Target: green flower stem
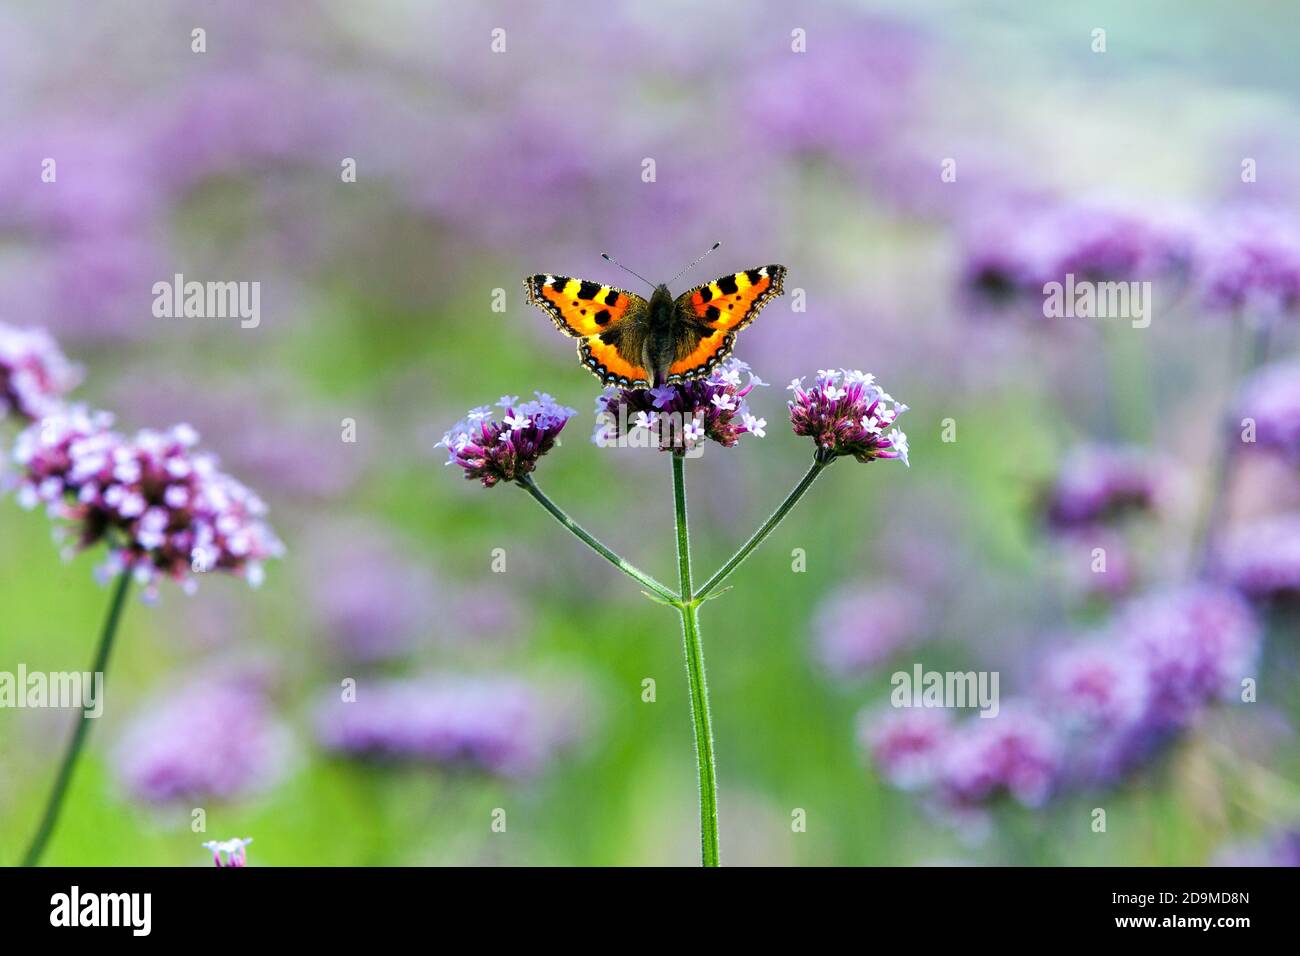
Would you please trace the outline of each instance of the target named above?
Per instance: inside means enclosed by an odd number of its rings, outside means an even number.
[[[786,498],[753,535],[711,578],[694,593],[694,603],[699,604],[749,556],[789,513],[821,473],[834,459],[822,459],[820,457],[815,459],[812,465],[799,482]]]
[[[54,830],[76,764],[86,739],[91,721],[82,714],[77,721],[73,735],[64,757],[38,829],[23,859],[23,866],[36,866]],[[129,588],[131,577],[129,569],[121,572],[117,578],[107,617],[104,623],[91,671],[92,675],[105,673]]]
[[[628,562],[606,546],[580,526],[540,490],[530,475],[526,475],[515,482],[525,490],[565,527],[591,548],[621,571],[629,576],[670,604],[677,606],[679,602],[678,595],[652,577]]]
[[[691,699],[692,721],[695,736],[698,776],[702,862],[705,867],[719,866],[719,846],[716,773],[710,712],[701,638],[698,617],[698,602],[692,595],[690,548],[684,478],[683,457],[675,453],[672,457],[676,532],[681,600],[677,605],[682,621],[684,649]]]

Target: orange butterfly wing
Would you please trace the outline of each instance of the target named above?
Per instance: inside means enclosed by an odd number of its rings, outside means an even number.
[[[606,285],[568,277],[540,274],[529,277],[523,281],[529,303],[540,307],[549,315],[558,329],[570,336],[585,337],[597,335],[617,325],[630,314],[646,307],[647,303],[640,296]]]
[[[539,273],[524,280],[528,302],[545,310],[559,330],[570,336],[579,338],[578,351],[581,363],[605,384],[635,387],[648,384],[650,375],[639,363],[639,319],[649,307],[646,300],[632,293],[590,281]]]
[[[677,344],[675,360],[669,369],[669,382],[702,378],[731,354],[734,345],[735,333],[747,326],[769,301],[782,293],[786,267],[773,264],[728,275],[685,292],[675,302],[682,332]]]
[[[735,332],[749,324],[769,301],[783,292],[783,280],[787,270],[784,266],[774,264],[728,275],[685,292],[675,301],[679,311],[703,323],[709,328],[726,332]]]

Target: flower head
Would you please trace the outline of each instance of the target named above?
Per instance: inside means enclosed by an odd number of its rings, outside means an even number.
[[[340,755],[386,761],[428,763],[454,768],[470,768],[505,777],[527,776],[539,772],[556,752],[572,741],[573,729],[563,709],[522,681],[500,677],[465,677],[440,676],[383,681],[365,686],[353,702],[341,702],[333,692],[317,711],[317,736],[325,748]]]
[[[516,481],[531,473],[540,459],[556,445],[559,434],[576,411],[560,405],[545,393],[536,393],[537,400],[521,403],[514,396],[504,396],[498,403],[503,415],[498,421],[490,408],[482,407],[471,410],[465,419],[453,426],[436,446],[447,448],[449,464],[461,466],[468,480],[480,480],[485,487],[492,487],[502,481]]]
[[[1269,366],[1257,372],[1245,384],[1239,405],[1240,417],[1252,419],[1255,424],[1255,440],[1259,447],[1273,450],[1291,462],[1300,464],[1300,362],[1288,362]]]
[[[1134,448],[1086,445],[1074,448],[1067,456],[1054,483],[1048,491],[1044,510],[1049,524],[1059,530],[1087,528],[1115,521],[1131,513],[1151,510],[1157,502],[1160,491],[1160,476],[1155,466],[1146,455]]]
[[[924,611],[922,603],[915,594],[897,585],[878,585],[841,591],[822,604],[814,622],[815,653],[829,672],[836,677],[851,678],[866,675],[905,648],[916,645],[924,636]]]
[[[214,862],[217,867],[244,867],[246,863],[246,847],[253,842],[252,838],[234,838],[224,841],[206,841],[201,845],[212,852]]]
[[[937,782],[943,802],[962,807],[982,804],[1006,794],[1025,806],[1040,806],[1053,793],[1061,767],[1060,743],[1054,728],[1042,715],[1027,707],[1007,705],[990,719],[974,718],[963,722],[956,730],[943,754]]]
[[[66,393],[80,383],[81,370],[65,358],[52,338],[45,331],[34,329],[15,329],[0,323],[0,420],[11,412],[28,421],[34,421],[57,409]]]
[[[1291,828],[1272,831],[1256,841],[1234,843],[1220,848],[1212,858],[1211,865],[1237,867],[1300,867],[1300,829]]]
[[[827,460],[849,454],[861,462],[883,459],[898,459],[908,464],[908,444],[906,435],[894,426],[895,421],[909,407],[896,401],[876,384],[874,376],[855,370],[820,370],[812,386],[805,389],[798,378],[789,387],[794,396],[788,403],[795,434],[812,437],[816,443],[818,457]]]
[[[59,411],[29,426],[17,439],[13,456],[21,471],[16,480],[18,503],[29,508],[43,503],[52,517],[70,522],[78,550],[107,539],[111,550],[103,571],[113,575],[129,570],[146,588],[146,597],[156,597],[156,582],[163,577],[174,578],[189,592],[197,585],[192,572],[222,571],[244,577],[256,588],[262,581],[264,560],[281,555],[284,548],[263,520],[267,507],[252,491],[218,469],[215,457],[195,451],[199,435],[189,426],[179,425],[166,432],[144,431],[129,439],[111,429],[111,415],[75,407]]]
[[[1257,519],[1230,531],[1219,550],[1218,563],[1225,578],[1240,591],[1254,600],[1300,600],[1300,512]]]
[[[194,679],[143,709],[129,724],[114,754],[115,773],[125,791],[136,800],[155,805],[211,800],[232,801],[263,792],[282,779],[295,754],[289,730],[275,718],[265,691],[251,680],[227,675],[219,679]]]
[[[1153,593],[1129,603],[1113,623],[1113,631],[1124,652],[1138,660],[1146,671],[1148,703],[1141,720],[1153,730],[1178,729],[1191,723],[1209,703],[1231,697],[1243,678],[1252,675],[1260,640],[1259,626],[1248,604],[1232,591],[1206,586],[1190,586]]]
[[[677,384],[667,384],[648,389],[607,389],[595,402],[598,425],[592,440],[601,445],[615,443],[623,436],[629,436],[629,444],[637,444],[639,438],[661,450],[685,453],[697,449],[708,439],[726,447],[733,447],[744,434],[763,436],[766,421],[751,414],[746,398],[755,387],[765,384],[751,372],[748,365],[736,359],[728,359],[706,378]]]
[[[1300,234],[1290,217],[1267,210],[1253,208],[1240,210],[1217,219],[1212,230],[1203,230],[1199,255],[1200,286],[1206,306],[1226,312],[1244,311],[1271,316],[1300,309]]]
[[[896,709],[891,707],[879,711],[865,712],[859,717],[859,739],[870,755],[875,766],[892,785],[907,790],[930,786],[935,780],[952,733],[952,724],[946,711],[935,709]]]

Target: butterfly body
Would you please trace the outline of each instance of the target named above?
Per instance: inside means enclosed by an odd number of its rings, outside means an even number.
[[[768,265],[721,277],[674,297],[665,283],[656,286],[649,301],[630,292],[585,280],[539,273],[524,280],[529,302],[543,308],[560,331],[577,339],[580,362],[607,385],[637,388],[702,378],[731,353],[736,333],[750,322],[769,300],[782,293],[785,266]]]

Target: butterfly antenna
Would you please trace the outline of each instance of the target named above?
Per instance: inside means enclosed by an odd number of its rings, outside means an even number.
[[[606,253],[601,253],[602,258],[644,282],[653,289],[655,287],[653,283],[639,274],[623,265]]]
[[[697,265],[713,251],[720,247],[721,242],[717,241],[708,250],[689,265],[683,269],[675,276],[667,283],[670,284]]]

